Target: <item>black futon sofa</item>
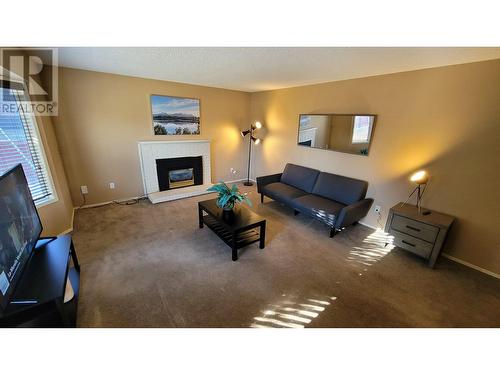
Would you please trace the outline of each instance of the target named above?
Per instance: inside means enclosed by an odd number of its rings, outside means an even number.
[[[330,237],[348,225],[355,224],[361,219],[366,216],[373,202],[372,198],[365,198],[368,185],[366,181],[356,179],[324,172],[309,168],[288,163],[282,173],[265,176],[257,178],[257,188],[261,196],[261,202],[263,203],[265,195],[294,209],[295,214],[302,213],[320,220],[330,227]]]

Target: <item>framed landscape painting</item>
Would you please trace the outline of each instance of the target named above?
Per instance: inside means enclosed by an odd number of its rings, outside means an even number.
[[[151,101],[154,135],[200,135],[200,103],[199,99],[184,98],[167,96],[151,95]]]

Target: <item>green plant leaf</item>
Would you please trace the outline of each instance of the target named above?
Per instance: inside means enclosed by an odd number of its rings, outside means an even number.
[[[220,198],[220,206],[223,207],[227,204],[230,198],[230,196],[229,195],[225,195]]]
[[[242,194],[239,190],[237,185],[233,184],[230,188],[227,184],[222,181],[208,188],[207,191],[218,193],[216,203],[218,207],[222,208],[226,207],[233,208],[236,203],[240,203],[244,202],[251,206],[252,206],[252,202],[248,198],[246,193]]]

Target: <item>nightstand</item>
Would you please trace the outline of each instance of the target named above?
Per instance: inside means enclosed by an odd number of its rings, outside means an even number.
[[[434,211],[422,208],[421,212],[429,214],[419,214],[416,206],[412,205],[399,203],[391,208],[389,214],[386,224],[385,231],[394,237],[394,245],[400,248],[411,252],[428,260],[428,265],[433,268],[443,246],[448,232],[455,218],[451,216]]]

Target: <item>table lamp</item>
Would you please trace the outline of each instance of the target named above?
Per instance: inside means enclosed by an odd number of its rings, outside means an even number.
[[[407,199],[402,205],[403,207],[410,200],[412,196],[416,193],[417,200],[417,204],[416,204],[419,214],[421,213],[425,215],[431,212],[421,212],[421,201],[426,188],[429,178],[428,174],[425,170],[421,170],[411,175],[410,181],[417,185],[410,194]]]

